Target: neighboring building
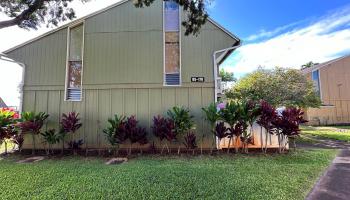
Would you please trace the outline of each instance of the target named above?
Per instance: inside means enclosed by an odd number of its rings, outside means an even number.
[[[7,108],[7,106],[1,97],[0,98],[0,108]]]
[[[302,71],[308,78],[314,82],[315,88],[317,93],[320,97],[323,105],[319,108],[311,108],[306,110],[306,119],[310,121],[309,124],[316,125],[346,124],[350,124],[350,55],[342,57],[320,64],[315,65]]]

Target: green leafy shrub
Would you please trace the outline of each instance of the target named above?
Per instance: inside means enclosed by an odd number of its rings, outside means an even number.
[[[188,133],[191,130],[195,129],[195,124],[193,118],[194,118],[190,113],[190,112],[187,108],[175,106],[167,112],[168,115],[171,120],[173,120],[175,126],[174,128],[174,132],[177,138],[178,135],[184,135]],[[179,144],[178,150],[178,154],[180,154],[180,150],[181,146]]]
[[[41,134],[43,138],[45,143],[48,144],[48,149],[47,147],[46,151],[48,155],[54,152],[51,151],[53,151],[52,149],[52,145],[59,143],[59,142],[61,138],[59,134],[57,134],[55,129],[50,129],[48,130],[43,133],[41,133]]]
[[[35,135],[39,135],[41,133],[41,129],[44,124],[45,120],[50,116],[44,112],[34,113],[36,112],[23,112],[21,116],[21,121],[19,124],[19,126],[23,134],[30,133],[32,136],[33,147],[32,150],[32,154],[35,154],[36,148],[36,146]]]

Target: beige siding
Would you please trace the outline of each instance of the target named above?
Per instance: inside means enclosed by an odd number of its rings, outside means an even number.
[[[140,9],[133,6],[131,2],[126,3],[85,19],[83,75],[83,100],[79,102],[70,102],[64,101],[64,89],[65,77],[67,44],[67,27],[8,53],[13,58],[24,63],[26,67],[24,94],[24,111],[42,111],[50,113],[50,120],[45,128],[58,128],[61,114],[73,111],[79,112],[83,122],[83,126],[76,135],[75,139],[84,138],[86,148],[101,148],[107,145],[102,130],[106,127],[107,119],[115,114],[122,115],[136,115],[142,125],[149,131],[153,116],[162,114],[175,105],[181,105],[189,107],[197,123],[198,134],[204,134],[209,138],[208,126],[202,116],[201,107],[205,106],[214,100],[213,66],[212,53],[216,50],[232,46],[236,41],[227,34],[209,22],[203,28],[199,36],[184,36],[183,31],[181,36],[182,76],[183,83],[181,87],[163,87],[163,47],[162,8],[161,1],[156,1],[151,7]],[[206,83],[190,83],[190,76],[204,76]],[[25,143],[25,147],[29,149],[31,140],[28,138]],[[207,142],[207,148],[211,143]]]
[[[350,60],[350,56],[349,56],[323,67],[320,70],[321,94],[323,103],[331,106],[323,106],[317,109],[315,108],[308,109],[306,113],[307,117],[311,124],[319,125],[328,124],[337,124],[350,123]],[[311,78],[310,73],[306,77]]]

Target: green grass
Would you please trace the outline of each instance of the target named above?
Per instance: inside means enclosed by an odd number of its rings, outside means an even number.
[[[302,135],[308,135],[315,136],[320,138],[336,140],[348,142],[350,142],[350,133],[349,126],[331,126],[317,127],[305,126],[303,127],[302,128]]]
[[[46,160],[36,163],[18,164],[14,162],[20,158],[10,157],[0,160],[1,182],[7,184],[0,184],[0,198],[5,199],[130,199],[268,199],[304,199],[316,180],[329,164],[336,154],[337,150],[302,150],[286,155],[277,155],[223,156],[211,157],[207,156],[190,158],[166,157],[150,157],[146,156],[130,160],[126,164],[110,166],[104,165],[104,159],[72,157],[62,159]]]

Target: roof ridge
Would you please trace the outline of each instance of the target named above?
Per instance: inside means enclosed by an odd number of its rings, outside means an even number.
[[[60,30],[75,24],[79,23],[84,20],[97,15],[106,11],[113,8],[132,0],[122,0],[106,7],[81,17],[61,26],[60,26],[40,35],[29,40],[3,51],[3,53],[7,54],[8,53],[19,48],[31,43]],[[240,39],[235,35],[223,27],[214,20],[212,18],[208,17],[208,21],[210,22],[231,37],[241,43],[241,39]]]

